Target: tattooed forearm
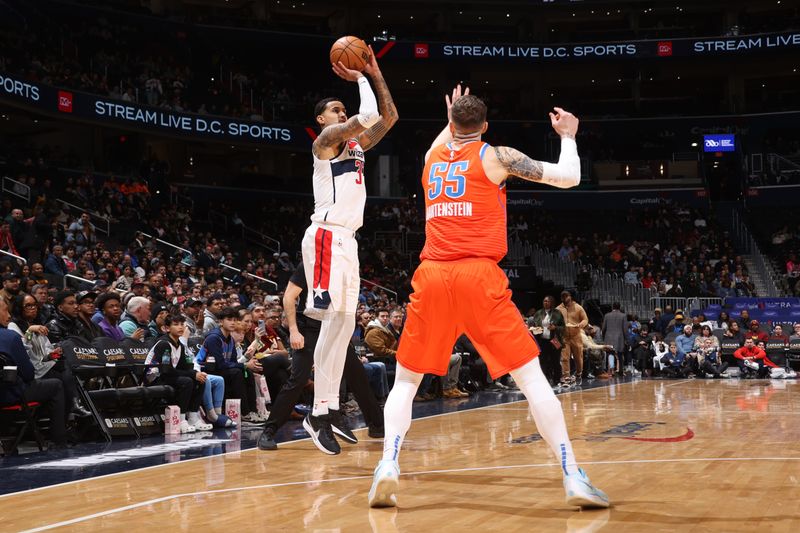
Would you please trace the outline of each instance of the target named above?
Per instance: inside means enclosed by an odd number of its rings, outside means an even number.
[[[372,77],[373,84],[379,104],[379,110],[381,117],[378,123],[373,126],[363,133],[359,140],[363,149],[367,150],[377,144],[386,134],[397,121],[399,117],[397,110],[387,84],[381,73]]]
[[[314,148],[330,148],[339,145],[347,140],[357,136],[366,129],[362,126],[357,117],[353,116],[344,123],[331,126],[324,128],[314,143]]]
[[[507,147],[493,147],[498,160],[508,173],[510,175],[516,176],[529,181],[542,182],[543,168],[542,163],[527,156],[521,152],[515,149]]]
[[[570,132],[561,134],[561,137],[562,139],[566,138],[574,140],[576,139],[576,135],[573,133],[568,133]]]

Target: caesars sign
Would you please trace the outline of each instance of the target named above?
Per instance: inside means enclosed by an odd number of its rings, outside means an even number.
[[[61,89],[42,84],[29,82],[0,73],[0,101],[49,114],[57,114],[73,120],[80,120],[104,125],[131,128],[151,132],[224,141],[290,146],[294,148],[309,148],[311,140],[302,127],[180,112],[140,105],[131,102],[119,101],[86,93]]]

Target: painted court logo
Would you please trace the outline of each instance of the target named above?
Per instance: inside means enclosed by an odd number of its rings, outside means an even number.
[[[663,422],[630,422],[625,424],[614,426],[607,430],[599,433],[591,433],[575,437],[571,440],[583,440],[593,442],[603,442],[613,439],[619,439],[643,442],[671,443],[687,441],[694,437],[694,433],[691,428],[685,428],[685,431],[677,432],[673,435],[657,437],[647,437],[641,436],[641,434],[652,429],[667,425]],[[537,433],[517,438],[511,440],[511,444],[525,444],[542,440],[542,437]]]

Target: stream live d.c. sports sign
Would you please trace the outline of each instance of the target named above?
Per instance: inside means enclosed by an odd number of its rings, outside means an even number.
[[[182,137],[197,138],[235,144],[242,143],[306,148],[310,147],[311,139],[301,126],[262,122],[226,117],[194,114],[147,106],[102,96],[62,89],[12,76],[0,72],[0,102],[69,120],[94,123],[100,125]]]
[[[551,44],[528,44],[433,42],[406,42],[402,41],[376,42],[373,46],[378,57],[398,60],[441,61],[453,60],[550,62],[577,60],[689,57],[717,57],[741,55],[748,53],[788,53],[800,49],[800,32],[777,33],[724,37],[692,38]]]

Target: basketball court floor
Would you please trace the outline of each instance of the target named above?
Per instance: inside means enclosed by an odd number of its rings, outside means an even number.
[[[564,504],[559,467],[538,435],[525,405],[518,394],[480,394],[464,402],[453,400],[419,406],[401,456],[401,489],[398,509],[367,509],[366,497],[374,467],[381,454],[382,444],[359,429],[360,444],[344,447],[341,456],[323,456],[308,439],[284,442],[276,452],[252,450],[257,431],[186,436],[171,442],[142,442],[134,449],[130,441],[100,450],[67,451],[62,459],[36,454],[0,461],[0,529],[4,531],[76,531],[170,529],[249,531],[540,531],[579,532],[608,531],[800,531],[800,396],[797,381],[727,380],[640,380],[612,383],[560,395],[577,456],[595,483],[608,493],[614,505],[610,509],[581,512]]]

